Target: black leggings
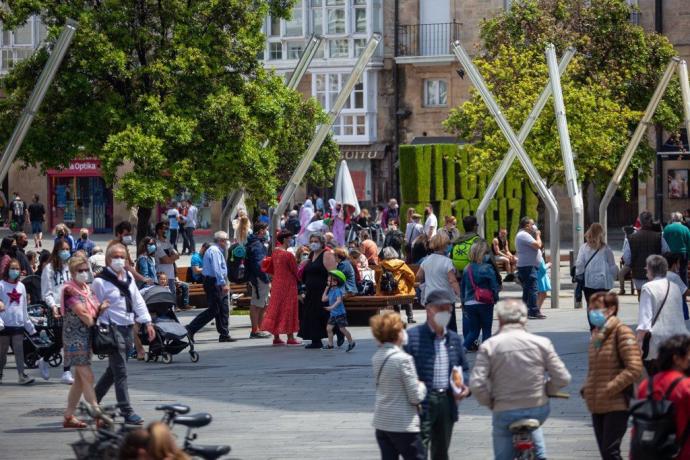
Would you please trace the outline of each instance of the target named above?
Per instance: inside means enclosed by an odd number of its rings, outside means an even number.
[[[600,454],[603,460],[622,460],[620,450],[621,442],[627,430],[627,423],[629,415],[627,411],[615,411],[602,414],[592,414],[592,418],[593,426]]]

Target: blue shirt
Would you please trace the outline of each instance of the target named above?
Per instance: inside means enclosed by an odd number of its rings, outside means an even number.
[[[191,267],[203,267],[203,261],[202,257],[198,252],[194,252],[192,255],[191,260]],[[200,282],[202,280],[202,276],[203,275],[195,273],[193,269],[192,272],[192,277],[194,281]]]
[[[207,249],[203,257],[202,274],[206,277],[214,277],[216,280],[216,285],[223,286],[226,284],[227,268],[223,252],[215,243]]]
[[[154,283],[158,283],[158,280],[156,272],[156,266],[154,258],[145,255],[141,255],[137,260],[137,269],[142,276],[152,279]]]
[[[82,250],[84,250],[90,258],[92,254],[94,246],[94,242],[88,239],[86,240],[79,238],[76,243],[75,247],[75,251]]]
[[[346,314],[344,303],[342,300],[343,295],[343,291],[341,287],[334,286],[329,288],[328,295],[328,300],[329,306],[334,305],[340,296],[341,300],[337,307],[330,311],[330,317],[332,318]]]

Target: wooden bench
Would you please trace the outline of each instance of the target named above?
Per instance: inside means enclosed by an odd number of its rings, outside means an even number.
[[[393,296],[356,296],[346,297],[344,301],[349,321],[354,325],[367,324],[368,319],[372,316],[378,314],[383,310],[392,310],[394,306],[414,303],[415,295],[395,295]]]
[[[178,280],[186,282],[189,286],[190,305],[200,308],[207,308],[207,298],[202,283],[194,282],[191,278],[191,267],[177,267],[176,274]],[[241,307],[249,307],[250,297],[246,295],[247,289],[246,284],[242,284],[230,283],[230,292],[233,294],[240,294],[243,296],[236,300],[236,306]]]

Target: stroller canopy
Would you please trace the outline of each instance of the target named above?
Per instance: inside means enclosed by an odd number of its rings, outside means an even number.
[[[148,289],[142,294],[144,300],[149,308],[155,305],[164,306],[168,307],[176,305],[176,297],[167,287],[161,286],[153,286]]]

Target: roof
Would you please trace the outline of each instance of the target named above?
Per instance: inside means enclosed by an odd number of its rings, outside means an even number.
[[[465,142],[453,136],[419,136],[412,139],[409,145],[417,145],[440,144],[465,144]]]

